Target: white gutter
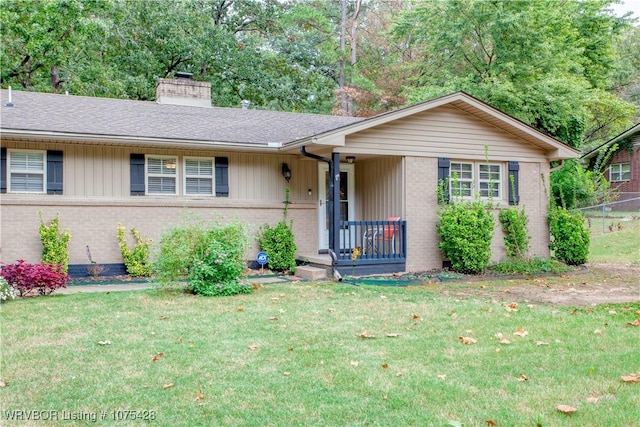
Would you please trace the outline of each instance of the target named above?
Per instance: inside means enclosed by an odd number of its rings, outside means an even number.
[[[167,138],[153,138],[133,136],[121,136],[90,134],[83,134],[45,131],[29,131],[10,129],[0,129],[0,135],[5,136],[11,136],[19,138],[44,138],[50,140],[79,142],[107,143],[115,145],[142,145],[158,147],[176,146],[182,148],[201,149],[221,148],[262,151],[260,150],[273,151],[279,151],[282,147],[282,143],[278,142],[258,143],[245,143],[220,141],[190,140]]]

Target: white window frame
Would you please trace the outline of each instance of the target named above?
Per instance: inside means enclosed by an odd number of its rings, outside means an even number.
[[[7,149],[7,192],[16,193],[41,194],[47,194],[47,154],[46,150],[33,150],[11,149]],[[12,188],[12,174],[19,174],[40,175],[42,178],[42,191],[16,190]],[[11,164],[12,157],[17,153],[22,154],[42,154],[42,167],[41,171],[29,169],[14,169]]]
[[[183,185],[183,195],[188,196],[215,197],[216,193],[215,180],[215,157],[203,157],[185,156],[183,159],[183,166],[184,174]],[[202,179],[210,179],[211,183],[211,193],[192,193],[188,192],[187,185],[187,181],[189,178]],[[187,163],[190,160],[201,162],[202,161],[207,161],[211,162],[211,175],[197,174],[188,174]]]
[[[500,164],[492,163],[478,163],[478,193],[481,199],[495,199],[500,200],[502,196],[501,186],[502,176],[502,168]],[[497,173],[498,175],[497,179],[487,178],[483,178],[483,171],[482,172],[483,167],[488,167],[490,171],[484,171],[484,172],[490,175]],[[488,194],[492,188],[496,194]],[[497,172],[490,169],[497,168]],[[486,184],[486,188],[482,188]],[[482,194],[486,191],[486,195]]]
[[[475,167],[473,162],[467,162],[459,161],[453,162],[450,162],[450,175],[449,184],[450,194],[454,197],[460,197],[464,199],[472,198],[474,194],[474,187]],[[472,173],[470,177],[460,175],[468,172]],[[461,170],[466,166],[470,166],[470,170]],[[458,183],[458,188],[453,188],[453,184]],[[463,191],[468,191],[470,194],[461,194]],[[455,165],[461,166],[457,169]]]
[[[145,186],[147,195],[166,196],[174,196],[178,194],[179,181],[178,164],[178,156],[149,155],[145,155]],[[150,191],[149,178],[161,178],[163,179],[174,178],[174,193],[162,192],[154,192]],[[151,159],[161,159],[161,173],[150,173],[149,171]],[[172,169],[167,168],[167,170],[174,170],[174,174],[168,173],[162,173],[164,162],[169,160],[173,160],[174,168]]]
[[[502,200],[503,194],[503,188],[504,172],[506,169],[505,165],[501,163],[491,163],[476,161],[451,160],[449,167],[449,189],[451,197],[466,200],[471,200],[477,196],[482,200]],[[491,174],[498,174],[497,179],[487,178],[480,178],[487,172],[480,170],[486,167],[493,168],[497,168],[497,171],[490,171]],[[468,172],[455,167],[461,165],[471,166],[471,177],[463,176],[459,176],[463,172]],[[469,189],[468,194],[460,195],[460,189],[462,182]],[[487,184],[491,184],[495,194],[488,194],[490,186]],[[457,180],[459,184],[458,188],[454,188],[452,184]]]
[[[630,181],[631,177],[631,166],[630,162],[624,162],[620,163],[616,163],[609,166],[609,182],[623,182]],[[628,178],[624,178],[625,173],[628,174]]]

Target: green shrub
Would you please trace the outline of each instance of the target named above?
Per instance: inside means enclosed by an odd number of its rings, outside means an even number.
[[[189,283],[189,289],[195,293],[206,296],[214,296],[231,295],[251,292],[252,288],[240,283],[240,279],[245,270],[245,254],[248,243],[247,233],[244,227],[238,223],[234,223],[224,226],[215,225],[208,227],[201,223],[175,227],[164,232],[160,241],[158,257],[154,263],[154,268],[159,280],[166,288],[170,283],[186,279]]]
[[[529,243],[530,237],[527,230],[528,219],[524,209],[511,208],[500,211],[499,215],[499,219],[502,224],[502,228],[504,232],[504,241],[508,257],[524,258],[529,248]]]
[[[439,246],[445,258],[450,260],[453,270],[463,273],[479,273],[485,270],[489,263],[491,256],[490,248],[495,224],[494,218],[486,206],[479,202],[459,203],[444,206],[440,213],[440,217],[437,226],[437,231],[441,239]]]
[[[16,292],[15,288],[8,284],[7,280],[4,277],[0,276],[0,303],[11,300],[15,299],[16,296]]]
[[[133,250],[129,249],[125,234],[125,227],[118,223],[117,232],[117,237],[120,249],[126,268],[128,274],[134,277],[146,277],[151,275],[152,271],[152,265],[150,259],[150,251],[151,239],[143,239],[140,235],[138,231],[133,228],[130,231],[134,238],[135,242]]]
[[[69,259],[69,244],[71,237],[70,230],[60,231],[59,217],[58,215],[50,221],[48,226],[42,218],[42,212],[39,212],[41,222],[39,228],[40,238],[43,246],[42,257],[43,264],[56,264],[61,266],[63,272],[67,274]]]
[[[497,273],[508,274],[523,274],[528,275],[544,273],[553,273],[557,274],[569,272],[570,268],[565,264],[559,261],[551,259],[544,259],[536,257],[527,259],[521,258],[513,258],[506,260],[504,260],[490,266],[491,270]]]
[[[555,258],[570,265],[582,265],[587,261],[589,252],[590,238],[589,231],[585,225],[584,217],[581,213],[576,211],[572,212],[560,207],[552,207],[550,210],[549,219],[551,238],[550,248],[554,253]]]
[[[280,271],[287,271],[292,274],[295,272],[296,264],[295,258],[296,250],[295,238],[292,229],[292,220],[288,225],[285,220],[281,220],[274,228],[268,225],[263,225],[259,230],[257,239],[260,249],[268,254],[269,260],[268,265],[271,270]]]

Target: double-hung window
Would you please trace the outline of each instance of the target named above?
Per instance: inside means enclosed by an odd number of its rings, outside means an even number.
[[[489,198],[498,199],[502,197],[501,193],[502,167],[498,164],[491,164],[476,162],[454,162],[450,162],[449,177],[450,194],[454,197],[467,198],[471,198],[477,196],[481,198]]]
[[[473,171],[473,163],[456,163],[452,162],[450,166],[450,186],[451,194],[457,197],[473,197],[473,180],[474,176]]]
[[[188,157],[184,159],[185,187],[185,195],[213,195],[214,185],[214,160],[211,158],[194,158]]]
[[[610,182],[630,181],[631,176],[631,172],[630,163],[619,163],[615,164],[610,164],[609,172]]]
[[[146,168],[147,194],[154,195],[177,195],[177,157],[153,156],[149,155],[146,159]]]
[[[8,185],[8,191],[13,192],[46,193],[45,181],[46,151],[24,151],[8,150],[8,170],[9,174]]]

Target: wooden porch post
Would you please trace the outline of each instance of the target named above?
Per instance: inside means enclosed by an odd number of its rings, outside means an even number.
[[[340,249],[340,153],[333,152],[332,155],[332,161],[331,166],[333,166],[332,171],[330,171],[330,199],[332,203],[330,207],[330,212],[331,218],[330,225],[329,248],[338,256]]]

